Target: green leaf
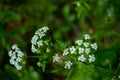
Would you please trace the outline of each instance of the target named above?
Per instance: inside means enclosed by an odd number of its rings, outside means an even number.
[[[70,9],[69,5],[65,5],[63,8],[63,13],[66,18],[70,15]]]
[[[99,50],[94,54],[96,55],[96,59],[95,64],[101,66],[106,67],[110,67],[110,65],[114,65],[114,64],[116,61],[116,56],[117,58],[115,51],[112,49],[101,49],[103,50]]]
[[[96,79],[92,79],[92,76],[94,72],[94,66],[92,65],[87,65],[83,63],[79,63],[78,66],[75,67],[74,65],[74,72],[76,72],[71,75],[69,80],[94,80]]]
[[[63,70],[65,68],[61,67],[57,67],[57,68],[51,71],[51,73],[58,73],[58,72]]]
[[[61,50],[65,49],[66,48],[66,44],[63,42],[59,40],[56,40],[56,44],[54,45],[56,49]]]
[[[42,71],[45,72],[46,64],[48,62],[44,61],[42,63]]]

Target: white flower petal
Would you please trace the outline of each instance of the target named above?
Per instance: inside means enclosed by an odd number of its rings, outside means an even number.
[[[65,61],[65,65],[64,68],[66,69],[70,69],[73,64],[71,61]]]
[[[60,56],[59,58],[58,54],[55,54],[55,56],[53,56],[53,62],[57,62],[60,61]]]
[[[85,41],[86,40],[92,39],[91,38],[89,34],[85,34],[84,37]]]
[[[83,42],[83,40],[76,40],[78,41],[74,42],[80,46]]]
[[[70,49],[70,53],[73,54],[76,50],[76,49],[73,45]]]
[[[95,61],[95,56],[93,55],[89,55],[89,60],[88,58],[89,63],[91,63]]]
[[[63,52],[63,56],[67,55],[68,54],[69,54],[68,48],[67,50],[66,48]]]
[[[78,57],[78,61],[84,62],[86,59],[84,56],[85,55],[82,55]]]
[[[79,48],[79,54],[83,53],[84,52],[84,48]]]

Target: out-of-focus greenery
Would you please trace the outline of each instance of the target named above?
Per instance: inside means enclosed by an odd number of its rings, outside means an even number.
[[[91,65],[79,64],[77,68],[78,69],[72,70],[76,73],[71,72],[69,80],[118,80],[118,76],[120,75],[120,63],[119,65],[120,57],[120,24],[120,15],[119,17],[120,11],[120,0],[66,0],[0,0],[0,79],[3,80],[57,80],[61,80],[65,79],[65,75],[67,74],[67,71],[58,73],[53,72],[53,73],[48,70],[52,68],[48,65],[46,72],[42,72],[41,68],[39,68],[36,64],[34,59],[27,59],[27,62],[25,68],[21,71],[17,71],[14,67],[9,64],[8,50],[9,50],[11,45],[15,43],[18,43],[21,48],[27,55],[31,55],[34,54],[30,51],[31,45],[31,38],[36,30],[41,26],[47,25],[51,29],[50,34],[55,40],[59,40],[64,42],[67,43],[72,44],[73,41],[80,38],[81,34],[85,33],[89,33],[94,39],[97,43],[99,47],[99,49],[96,53],[96,62],[93,64],[96,66]],[[57,47],[61,47],[59,43]]]

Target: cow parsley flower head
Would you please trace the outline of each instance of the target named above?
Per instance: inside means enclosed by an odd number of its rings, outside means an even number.
[[[76,49],[73,45],[70,49],[70,53],[73,54],[76,50]]]
[[[84,56],[85,55],[82,55],[78,57],[78,61],[84,62],[86,59]]]
[[[84,37],[85,41],[86,40],[92,39],[91,38],[89,34],[85,34]]]
[[[55,54],[53,57],[53,62],[57,62],[60,61],[60,56],[59,58],[58,54]]]
[[[89,63],[91,63],[95,61],[95,56],[93,55],[89,55],[89,60],[88,58]]]
[[[37,48],[39,48],[43,46],[43,42],[45,42],[41,39],[45,36],[46,36],[47,29],[48,30],[50,29],[46,26],[45,26],[41,28],[36,31],[34,37],[33,35],[31,42],[32,44],[31,49],[31,50],[34,54],[37,50]]]
[[[71,61],[65,61],[65,65],[64,68],[66,69],[70,69],[73,64]]]
[[[10,58],[9,62],[10,60],[10,64],[14,65],[16,68],[16,69],[21,70],[22,68],[22,66],[18,64],[21,62],[24,55],[22,51],[18,48],[16,44],[15,44],[12,46],[12,50],[9,51],[8,54]]]

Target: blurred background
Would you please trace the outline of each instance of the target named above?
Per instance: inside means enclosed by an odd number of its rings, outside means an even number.
[[[64,74],[54,74],[49,72],[49,70],[43,73],[40,68],[36,66],[36,62],[33,60],[27,60],[26,67],[21,71],[17,71],[14,66],[13,66],[9,64],[8,50],[9,50],[11,45],[15,43],[20,47],[22,51],[26,53],[28,55],[33,53],[30,51],[31,47],[31,39],[34,34],[34,32],[38,29],[43,26],[47,26],[51,29],[50,31],[50,35],[52,35],[52,38],[55,39],[71,44],[77,39],[79,39],[82,34],[87,33],[91,35],[98,45],[99,49],[96,53],[97,59],[95,65],[103,67],[103,69],[99,68],[89,70],[89,66],[81,65],[83,66],[78,66],[78,71],[72,75],[70,79],[73,80],[110,80],[114,75],[118,76],[120,72],[119,71],[114,74],[108,73],[108,71],[115,72],[117,68],[119,70],[120,64],[119,66],[120,58],[120,5],[120,0],[67,0],[0,0],[0,79],[3,80],[57,80],[64,80]],[[115,80],[117,80],[117,77],[115,77]],[[110,63],[111,65],[108,64]]]

